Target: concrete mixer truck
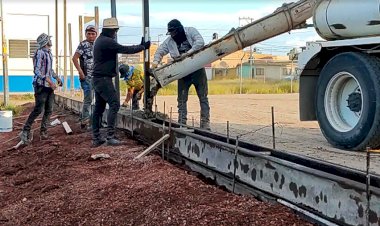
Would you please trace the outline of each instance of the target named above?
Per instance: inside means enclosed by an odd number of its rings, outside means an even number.
[[[317,3],[313,13],[313,24],[318,34],[327,41],[307,43],[306,48],[299,56],[300,80],[300,120],[317,120],[324,135],[331,144],[337,147],[354,150],[362,150],[367,147],[376,148],[380,146],[380,13],[380,2],[376,0],[357,1],[351,0],[328,0]]]
[[[153,97],[158,89],[197,70],[205,65],[243,48],[281,34],[304,26],[307,19],[313,17],[314,26],[319,35],[327,41],[307,43],[305,50],[299,55],[300,81],[300,120],[305,121],[317,120],[324,135],[329,142],[336,147],[353,150],[362,150],[367,147],[376,148],[380,145],[380,23],[379,0],[356,1],[352,0],[302,0],[295,3],[285,4],[273,13],[236,30],[194,52],[152,71],[152,75],[157,83],[151,85],[150,96],[147,100],[147,109],[151,108]]]

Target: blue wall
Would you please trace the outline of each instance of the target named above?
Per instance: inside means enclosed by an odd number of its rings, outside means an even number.
[[[12,92],[33,92],[33,85],[32,87],[33,76],[29,75],[24,76],[20,75],[14,76],[16,75],[9,75],[9,91]],[[74,88],[76,89],[80,89],[80,81],[79,83],[78,75],[74,75]],[[0,79],[0,92],[3,92],[3,77],[1,74]],[[71,82],[70,78],[68,78],[67,83],[67,87],[70,88]]]

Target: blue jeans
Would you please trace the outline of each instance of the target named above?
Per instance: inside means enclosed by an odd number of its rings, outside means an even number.
[[[194,85],[200,103],[201,113],[200,124],[201,128],[208,128],[210,121],[210,109],[207,94],[208,96],[208,84],[207,79],[206,72],[204,68],[196,71],[190,74],[183,78],[178,80],[178,99],[177,97],[178,105],[178,109],[179,117],[178,122],[182,124],[187,124],[187,106],[188,96],[189,90],[191,85]]]
[[[81,115],[81,120],[82,122],[90,118],[91,112],[90,114],[91,108],[91,104],[94,97],[94,91],[92,83],[92,78],[86,76],[85,79],[86,80],[80,81],[81,87],[83,90],[84,95],[82,112]]]

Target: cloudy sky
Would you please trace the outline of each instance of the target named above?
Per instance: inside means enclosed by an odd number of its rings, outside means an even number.
[[[232,28],[238,27],[247,23],[250,19],[239,19],[239,17],[251,18],[255,20],[263,17],[271,13],[285,2],[292,2],[288,0],[233,0],[191,0],[187,1],[169,0],[150,0],[150,32],[152,41],[161,41],[166,38],[166,28],[168,21],[174,18],[179,19],[184,26],[189,26],[196,27],[202,34],[206,42],[210,41],[213,33],[218,33],[220,38]],[[142,32],[142,0],[116,0],[117,10],[117,17],[122,27],[119,32],[119,41],[128,44],[138,43],[141,38]],[[290,32],[290,34],[284,34],[261,43],[255,45],[258,51],[280,55],[285,55],[291,48],[296,47],[304,46],[306,41],[322,40],[313,28],[309,28]],[[111,15],[110,4],[110,0],[88,1],[86,0],[86,14],[93,14],[95,4],[99,7],[101,24],[102,19]]]
[[[238,19],[243,17],[255,20],[259,19],[271,13],[285,2],[292,2],[288,0],[150,0],[150,30],[151,40],[157,42],[159,39],[161,43],[166,37],[166,30],[167,24],[170,20],[175,18],[180,20],[184,26],[189,26],[196,27],[201,33],[205,39],[206,43],[210,41],[213,33],[218,33],[220,38],[227,33],[232,28],[236,28],[244,25],[248,23],[250,19]],[[116,0],[117,10],[117,17],[121,26],[119,33],[119,42],[126,44],[139,44],[142,34],[142,0]],[[280,55],[285,55],[291,48],[296,47],[304,46],[307,41],[321,40],[313,28],[308,28],[281,35],[255,45],[258,51],[265,53],[270,53]],[[111,8],[110,4],[111,0],[67,0],[67,12],[68,16],[67,23],[72,23],[73,35],[73,42],[76,43],[79,41],[77,37],[78,25],[78,15],[94,16],[94,6],[99,6],[100,24],[102,24],[103,19],[111,16]],[[36,0],[32,1],[22,0],[4,0],[5,8],[6,13],[19,13],[50,14],[50,28],[51,34],[54,34],[54,16],[55,8],[53,0]],[[48,25],[20,19],[20,26],[24,24],[23,29],[18,29],[25,33],[25,29],[30,28],[31,37],[38,36],[34,33],[41,33],[40,29],[45,29]],[[63,0],[58,0],[59,4],[59,35],[63,34],[62,30]],[[17,34],[13,31],[14,25],[7,27],[8,34]],[[15,18],[10,18],[13,22]]]

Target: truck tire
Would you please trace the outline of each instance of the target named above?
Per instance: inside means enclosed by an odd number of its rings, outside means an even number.
[[[376,148],[380,146],[380,60],[376,57],[354,52],[348,52],[336,55],[325,65],[320,74],[317,86],[316,105],[316,114],[322,133],[331,144],[339,148],[354,150],[363,150],[367,147]]]

